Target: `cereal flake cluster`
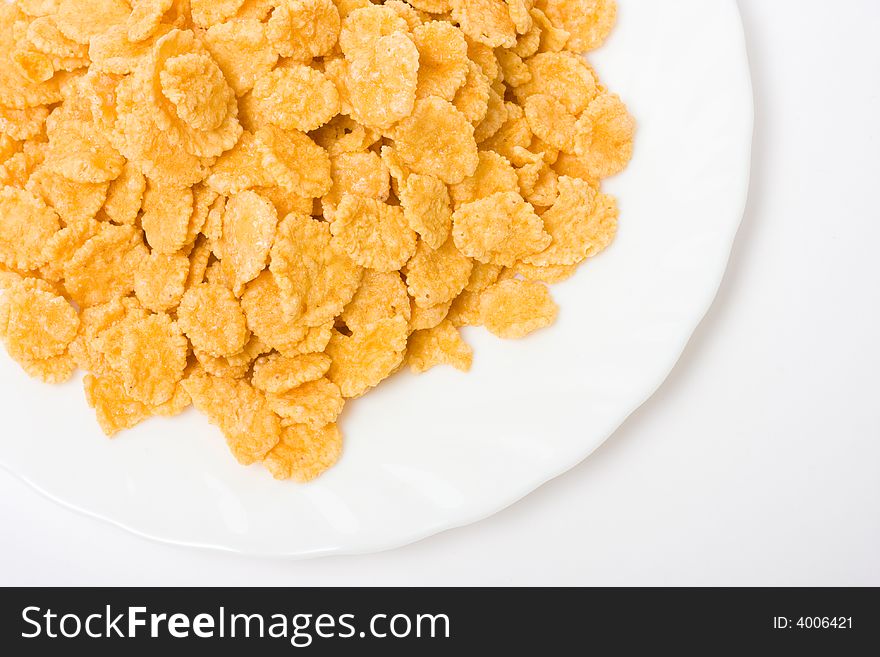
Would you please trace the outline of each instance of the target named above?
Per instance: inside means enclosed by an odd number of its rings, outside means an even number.
[[[242,464],[262,463],[277,479],[311,480],[337,462],[343,443],[337,420],[346,401],[363,395],[406,364],[416,373],[444,364],[468,371],[473,354],[460,327],[480,325],[502,338],[520,338],[552,323],[558,311],[547,286],[572,276],[579,264],[606,248],[616,233],[618,212],[614,199],[600,190],[600,180],[621,171],[631,158],[634,123],[620,99],[605,88],[582,54],[600,46],[616,21],[615,0],[17,0],[0,8],[0,334],[11,357],[30,375],[57,384],[83,369],[85,395],[108,436],[155,416],[174,416],[192,405],[223,431],[233,456]]]

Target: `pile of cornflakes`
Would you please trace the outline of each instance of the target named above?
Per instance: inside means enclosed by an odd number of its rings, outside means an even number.
[[[620,99],[605,88],[581,54],[600,46],[616,19],[614,0],[19,0],[0,6],[0,330],[9,354],[30,374],[51,383],[62,383],[81,367],[87,400],[108,436],[156,415],[172,416],[193,405],[223,431],[233,456],[244,465],[260,462],[278,479],[312,480],[338,460],[343,442],[336,422],[347,400],[361,396],[405,365],[420,373],[442,363],[468,371],[473,355],[459,328],[479,324],[502,338],[520,338],[553,322],[558,312],[547,285],[570,277],[581,263],[605,249],[616,234],[616,200],[600,191],[600,180],[621,171],[631,158],[634,123]]]

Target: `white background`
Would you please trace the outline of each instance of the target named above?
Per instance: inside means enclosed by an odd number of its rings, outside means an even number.
[[[758,108],[749,206],[719,296],[666,384],[589,460],[487,521],[382,554],[298,562],[247,558],[156,544],[54,505],[5,472],[0,474],[0,584],[178,585],[478,585],[626,585],[630,584],[715,585],[880,585],[880,122],[880,4],[874,0],[741,0]]]

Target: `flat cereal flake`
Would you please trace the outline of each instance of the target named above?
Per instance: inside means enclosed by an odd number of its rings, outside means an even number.
[[[215,357],[230,356],[240,352],[249,338],[245,315],[239,302],[229,289],[219,285],[205,283],[188,289],[181,300],[178,310],[178,323],[195,347]]]
[[[453,215],[453,235],[455,244],[462,253],[481,262],[507,266],[513,265],[517,260],[542,250],[550,244],[551,238],[544,230],[541,218],[535,214],[534,209],[516,192],[498,192],[486,198],[462,205]]]
[[[183,382],[184,387],[191,397],[195,407],[223,432],[233,456],[243,465],[249,465],[262,460],[281,440],[281,428],[280,419],[271,409],[264,395],[245,381],[213,376],[203,373],[195,373]]]
[[[281,393],[267,393],[267,399],[271,408],[282,418],[282,424],[304,424],[314,429],[318,429],[336,420],[344,407],[344,400],[337,385],[326,378],[322,377]]]
[[[253,191],[247,191],[234,196],[228,200],[223,218],[223,233],[219,248],[222,254],[221,266],[227,279],[231,282],[233,291],[240,294],[246,284],[258,276],[267,264],[270,250],[274,240],[278,219],[277,212],[273,204]]]
[[[149,182],[144,196],[141,223],[148,243],[152,249],[169,255],[180,250],[186,243],[189,225],[193,210],[193,194],[191,188],[157,184]]]
[[[258,131],[255,136],[266,150],[262,160],[262,166],[277,184],[303,197],[319,198],[328,192],[332,184],[330,173],[330,161],[329,154],[306,135],[297,131],[284,131],[274,126],[266,126]]]
[[[416,173],[435,176],[448,184],[456,184],[474,172],[479,162],[473,127],[464,115],[448,102],[435,96],[417,101],[412,115],[400,122],[394,130],[395,147],[397,154],[406,165]]]
[[[331,361],[330,357],[322,353],[305,354],[293,357],[287,357],[277,353],[257,358],[253,368],[252,383],[255,387],[268,393],[284,393],[305,384],[322,378],[329,369]]]
[[[49,359],[64,354],[76,336],[79,325],[79,315],[66,299],[52,292],[49,286],[33,279],[24,279],[6,290],[0,300],[0,335],[13,359],[22,364]]]
[[[138,299],[144,307],[155,312],[169,311],[175,309],[179,303],[186,289],[186,285],[190,272],[190,259],[182,253],[164,254],[155,251],[142,260],[134,278],[134,291]]]
[[[408,292],[418,306],[427,308],[452,301],[468,284],[474,261],[463,255],[456,247],[454,241],[451,237],[438,249],[433,249],[423,241],[420,241],[415,254],[406,266],[406,278]]]
[[[602,94],[592,101],[577,123],[574,151],[586,164],[596,178],[606,178],[622,171],[632,158],[635,121],[619,97],[613,94]]]
[[[45,244],[61,227],[58,215],[39,198],[26,191],[10,187],[4,187],[0,192],[0,259],[0,263],[12,267],[27,270],[36,268],[46,263]]]
[[[503,156],[488,150],[480,150],[479,155],[479,161],[476,170],[469,176],[459,183],[450,187],[451,196],[456,209],[464,204],[485,198],[499,192],[509,191],[517,187],[517,174],[510,162]]]
[[[163,404],[172,398],[187,365],[188,343],[177,326],[166,313],[151,315],[132,324],[123,337],[121,374],[126,393],[131,398],[152,406]]]
[[[381,320],[349,336],[336,332],[331,339],[327,347],[327,354],[333,359],[327,377],[338,385],[344,398],[353,398],[361,396],[393,373],[403,361],[408,333],[408,323],[402,316]]]
[[[431,248],[438,248],[446,242],[450,234],[452,221],[449,192],[445,184],[435,177],[412,174],[400,188],[398,193],[407,223],[411,229],[418,233],[424,242]]]
[[[381,320],[392,318],[399,315],[409,321],[411,314],[410,299],[405,285],[398,272],[383,273],[369,270],[365,272],[359,288],[338,319],[346,326],[349,331],[359,332]]]
[[[570,33],[566,46],[569,50],[580,53],[595,49],[601,45],[607,37],[616,21],[617,5],[615,0],[543,0],[543,11],[554,25]]]
[[[480,316],[482,324],[493,334],[506,339],[514,339],[521,338],[554,322],[558,312],[558,307],[550,296],[548,288],[543,284],[515,279],[509,279],[496,284],[486,289],[480,296]]]
[[[352,260],[361,266],[384,272],[399,270],[415,252],[417,236],[408,226],[402,207],[389,205],[373,199],[367,199],[347,194],[342,199],[335,213],[330,228],[335,245],[350,256]]]
[[[340,106],[339,95],[335,85],[321,72],[305,65],[295,65],[284,69],[277,69],[257,79],[252,92],[255,101],[259,109],[270,122],[286,130],[296,130],[307,132],[317,129],[338,114]]]
[[[280,443],[265,456],[264,465],[277,480],[290,479],[304,484],[316,478],[335,464],[342,453],[342,436],[335,422],[317,430],[301,425],[295,425],[283,428]]]
[[[473,350],[462,338],[458,329],[449,321],[445,320],[432,329],[417,331],[410,336],[407,349],[407,364],[414,373],[422,373],[438,365],[446,364],[465,372],[470,370],[473,358]]]
[[[507,4],[502,0],[451,0],[452,10],[451,14],[453,19],[458,22],[465,34],[477,41],[493,48],[502,47],[510,48],[516,44],[516,28],[510,14]]]
[[[109,186],[103,208],[109,219],[118,225],[134,225],[138,217],[141,208],[146,187],[146,179],[137,168],[128,161],[123,168],[121,173]]]
[[[269,39],[282,57],[289,57],[305,63],[315,57],[327,55],[335,45],[340,32],[340,14],[332,0],[281,0],[276,3],[267,27]]]
[[[235,16],[243,6],[245,0],[189,0],[191,8],[193,23],[199,27],[208,28]]]

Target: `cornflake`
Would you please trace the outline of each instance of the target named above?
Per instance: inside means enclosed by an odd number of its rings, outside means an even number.
[[[343,407],[407,365],[415,373],[445,364],[467,372],[474,357],[459,328],[478,325],[501,337],[519,338],[554,322],[558,311],[546,285],[569,279],[583,262],[608,248],[617,231],[618,203],[602,191],[601,180],[623,170],[632,156],[635,123],[621,100],[604,86],[582,53],[602,44],[617,17],[614,0],[87,0],[20,0],[0,4],[0,340],[27,375],[60,384],[82,368],[85,397],[108,437],[156,416],[174,416],[193,405],[219,427],[234,458],[246,465],[261,464],[274,478],[310,481],[335,464],[341,455]]]

